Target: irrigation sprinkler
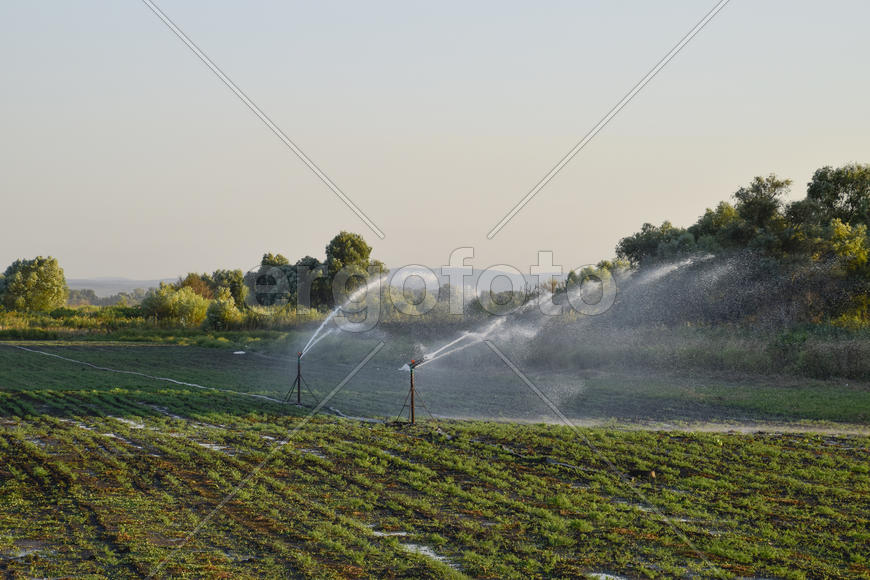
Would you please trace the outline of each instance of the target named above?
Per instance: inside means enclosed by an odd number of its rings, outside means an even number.
[[[413,360],[409,363],[410,377],[410,390],[409,394],[410,402],[410,408],[409,415],[411,424],[415,424],[415,386],[414,371],[416,366],[423,362],[422,360]]]
[[[297,352],[297,373],[293,383],[284,400],[285,404],[289,400],[292,395],[294,387],[296,391],[297,405],[301,406],[301,385],[304,379],[303,379],[301,371],[301,360],[303,353],[301,352]]]

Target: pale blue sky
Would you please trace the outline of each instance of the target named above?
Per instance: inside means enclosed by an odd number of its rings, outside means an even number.
[[[616,242],[646,221],[671,220],[683,226],[756,175],[772,172],[795,179],[792,198],[802,197],[811,172],[819,166],[870,161],[870,78],[868,74],[870,3],[861,1],[803,2],[734,0],[492,241],[485,234],[712,6],[714,2],[293,2],[157,2],[168,15],[387,233],[380,241],[139,1],[6,1],[0,7],[0,62],[4,75],[0,101],[0,188],[4,201],[0,264],[39,254],[58,256],[69,277],[110,276],[154,278],[225,267],[251,267],[265,251],[321,256],[326,241],[341,228],[361,232],[390,267],[416,262],[439,267],[456,246],[474,246],[476,268],[507,262],[527,272],[540,250],[553,250],[557,262],[574,267],[611,256]]]

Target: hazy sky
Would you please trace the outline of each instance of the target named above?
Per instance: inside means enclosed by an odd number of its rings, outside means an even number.
[[[322,257],[324,244],[341,229],[359,232],[374,246],[374,255],[393,267],[413,263],[440,266],[456,246],[474,246],[476,268],[507,262],[527,272],[540,250],[553,250],[557,262],[571,268],[612,256],[616,242],[646,221],[685,225],[756,175],[773,172],[794,179],[792,198],[802,197],[814,168],[870,160],[869,1],[733,0],[496,238],[487,241],[486,232],[715,4],[711,1],[434,2],[204,2],[160,0],[156,3],[340,186],[387,235],[380,241],[140,1],[5,1],[0,4],[0,164],[0,268],[18,257],[54,254],[70,277],[113,276],[155,278],[225,267],[250,268],[265,251]]]

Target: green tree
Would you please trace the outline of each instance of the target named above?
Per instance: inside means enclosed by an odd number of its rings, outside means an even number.
[[[153,318],[157,320],[162,320],[172,318],[171,301],[176,291],[172,285],[161,282],[159,287],[148,293],[142,301],[141,305],[144,315],[148,318]]]
[[[295,292],[296,288],[295,279],[295,267],[290,265],[280,266],[266,266],[262,265],[255,271],[248,272],[245,276],[245,283],[252,303],[264,306],[282,305],[295,303]]]
[[[369,268],[386,274],[387,270],[382,262],[369,260],[372,249],[359,234],[342,231],[333,238],[326,247],[326,260],[322,262],[314,257],[306,255],[292,265],[283,255],[264,254],[259,268],[241,277],[256,304],[266,305],[289,304],[295,306],[304,305],[319,309],[333,306],[334,298],[332,289],[335,276],[343,270],[353,274],[344,289],[350,291],[363,284],[363,280],[369,276]],[[237,306],[240,301],[238,296],[234,295]],[[213,278],[219,278],[217,271]]]
[[[870,243],[867,236],[867,227],[864,223],[852,226],[836,218],[830,223],[830,241],[835,254],[848,273],[858,273],[866,270],[868,263],[868,253],[870,253]]]
[[[235,304],[239,308],[244,307],[248,292],[248,288],[245,283],[244,274],[240,269],[230,270],[219,269],[213,272],[210,279],[212,293],[217,296],[221,288],[225,288],[229,290]]]
[[[347,267],[358,268],[364,272],[368,268],[372,249],[359,234],[342,231],[329,242],[326,248],[326,262],[328,273],[331,280],[341,270]]]
[[[781,217],[780,211],[783,205],[783,198],[787,194],[792,183],[790,179],[779,180],[774,174],[770,174],[767,178],[756,176],[748,187],[742,187],[735,192],[734,197],[737,201],[735,208],[738,214],[751,225],[760,229],[770,226],[777,217]]]
[[[185,278],[180,278],[174,286],[178,289],[187,287],[197,294],[205,298],[210,299],[214,297],[213,288],[213,280],[206,274],[188,273]]]
[[[643,224],[639,233],[621,239],[616,248],[617,257],[630,263],[635,266],[647,261],[656,259],[666,253],[665,248],[670,242],[680,239],[687,231],[682,228],[676,228],[668,220],[658,227],[648,223]]]
[[[183,326],[198,326],[204,321],[209,303],[209,300],[197,294],[189,286],[178,290],[173,297],[171,301],[171,310],[174,318]]]
[[[331,287],[329,277],[324,275],[324,265],[316,258],[307,255],[296,262],[292,280],[295,299],[298,305],[311,307],[316,309],[320,306],[325,306],[331,303]],[[298,294],[301,289],[302,294]]]
[[[716,253],[724,248],[739,247],[745,246],[751,238],[754,232],[740,215],[735,207],[727,202],[723,201],[718,204],[715,210],[708,208],[695,224],[689,227],[688,231],[695,237],[698,248],[704,251]]]
[[[815,223],[827,224],[833,219],[838,219],[847,224],[870,224],[870,164],[850,164],[835,169],[828,166],[818,169],[807,186],[807,201],[796,209],[802,210],[802,218]],[[806,211],[811,209],[813,213]]]
[[[304,267],[311,271],[314,271],[322,265],[318,259],[308,255],[300,259],[295,263],[296,267]]]
[[[822,226],[828,223],[833,219],[831,211],[823,206],[818,200],[807,198],[790,203],[786,208],[785,215],[788,222],[792,226],[805,228]]]
[[[296,304],[297,280],[297,267],[290,264],[288,259],[280,254],[275,255],[268,253],[263,255],[260,266],[256,271],[252,271],[241,276],[246,289],[244,295],[238,292],[233,294],[237,305],[248,304],[242,300],[250,300],[252,304],[267,306]],[[219,276],[216,271],[215,276]]]
[[[369,270],[376,272],[383,276],[387,274],[389,270],[383,262],[379,260],[371,260],[369,266]]]
[[[11,309],[27,311],[48,311],[65,306],[69,292],[63,270],[54,257],[40,257],[30,260],[17,260],[7,268],[0,281],[0,293],[4,305]]]
[[[334,306],[334,299],[333,290],[349,293],[365,284],[364,280],[368,278],[368,270],[372,248],[365,241],[361,235],[341,230],[329,243],[326,247],[326,259],[327,275],[331,291],[325,298],[328,306]],[[344,287],[335,289],[336,277],[342,270],[344,275],[350,275],[344,282]]]
[[[281,254],[265,253],[261,260],[261,266],[288,266],[290,263],[288,259]]]
[[[93,289],[71,289],[68,295],[67,304],[71,306],[94,305],[98,304],[99,300]]]

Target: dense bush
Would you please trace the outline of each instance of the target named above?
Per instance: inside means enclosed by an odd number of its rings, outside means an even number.
[[[145,316],[159,322],[174,323],[186,328],[200,325],[205,319],[209,304],[209,300],[199,295],[191,288],[186,286],[179,289],[167,284],[162,284],[159,288],[151,292],[143,301],[141,307]]]
[[[225,330],[236,326],[242,321],[243,315],[236,306],[235,301],[229,289],[223,289],[207,308],[205,324],[206,328],[217,330]]]

